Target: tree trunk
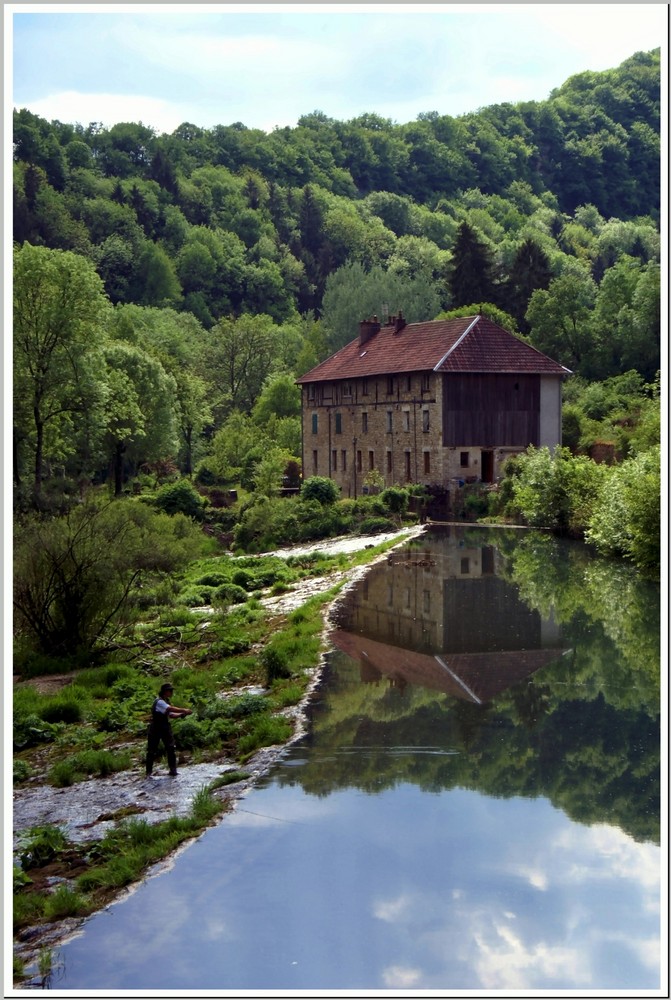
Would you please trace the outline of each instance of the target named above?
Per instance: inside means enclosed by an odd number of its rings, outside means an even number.
[[[35,409],[34,413],[35,417],[36,439],[34,481],[34,497],[35,505],[39,506],[42,491],[44,431],[43,423],[39,416],[39,412]]]
[[[125,446],[122,441],[117,441],[115,446],[114,459],[114,480],[115,486],[114,494],[117,498],[122,495],[123,485],[123,455],[125,451]]]

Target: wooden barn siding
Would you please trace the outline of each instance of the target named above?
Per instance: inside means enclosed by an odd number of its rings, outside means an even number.
[[[453,447],[479,445],[486,448],[507,446],[520,447],[539,444],[540,410],[540,377],[532,375],[473,374],[444,375],[443,409],[444,447]]]

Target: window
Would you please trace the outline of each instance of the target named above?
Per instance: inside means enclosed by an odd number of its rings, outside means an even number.
[[[467,468],[469,465],[469,451],[461,451],[460,454],[460,466]]]
[[[412,388],[412,376],[408,374],[406,381],[406,390],[407,392],[411,392]]]
[[[465,557],[461,559],[461,574],[466,575],[470,573],[470,561],[469,557]]]
[[[369,466],[369,470],[373,470],[375,466],[374,461],[374,452],[373,450],[369,450],[368,455]]]
[[[430,428],[430,420],[429,416],[430,412],[427,408],[422,411],[423,432],[428,432]]]
[[[423,612],[426,614],[430,613],[431,607],[431,594],[430,590],[423,590]]]
[[[421,377],[421,387],[422,391],[430,391],[430,377],[429,373],[423,373]]]
[[[352,396],[352,383],[348,381],[348,382],[343,383],[343,396]]]
[[[387,471],[390,475],[393,471],[393,464],[392,451],[388,449],[386,453],[386,465]]]
[[[362,381],[362,394],[364,395],[368,395],[369,393],[369,385],[368,378],[363,378]]]
[[[314,401],[315,397],[315,384],[309,384],[307,388],[307,397],[309,401]]]
[[[387,433],[391,433],[393,430],[393,411],[387,411],[386,416],[386,427]]]
[[[423,461],[424,469],[424,474],[429,474],[431,470],[431,457],[429,451],[424,451],[423,455],[424,463]]]
[[[362,451],[357,449],[356,456],[357,471],[362,472]]]
[[[318,471],[318,452],[315,448],[315,450],[313,450],[313,472],[316,474]]]
[[[333,448],[332,453],[332,471],[337,471],[337,450]]]
[[[341,452],[341,467],[343,472],[346,472],[347,468],[347,451],[343,449]]]
[[[387,394],[393,394],[394,388],[393,376],[387,376],[387,386],[386,390]]]
[[[340,412],[336,412],[335,417],[335,433],[338,434],[342,433],[342,416]]]
[[[312,433],[317,435],[318,431],[318,414],[314,413],[312,415]]]
[[[410,451],[405,451],[405,477],[408,482],[411,478],[411,455]]]
[[[403,412],[403,430],[408,433],[410,429],[410,413],[408,409]]]
[[[367,433],[368,429],[368,416],[367,412],[362,412],[362,433]]]

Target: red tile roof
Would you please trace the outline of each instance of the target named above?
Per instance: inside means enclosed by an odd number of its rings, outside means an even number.
[[[362,345],[358,337],[296,381],[300,384],[349,378],[420,371],[436,371],[448,373],[498,373],[537,374],[561,376],[571,374],[570,370],[549,358],[484,316],[459,318],[407,324],[397,333],[394,324],[383,327]]]
[[[564,648],[523,649],[511,651],[454,654],[447,652],[438,655],[418,652],[373,640],[366,636],[336,629],[329,633],[330,641],[354,660],[358,660],[368,668],[370,678],[376,674],[432,690],[437,690],[457,698],[478,703],[486,703],[530,675],[554,662],[568,651]]]

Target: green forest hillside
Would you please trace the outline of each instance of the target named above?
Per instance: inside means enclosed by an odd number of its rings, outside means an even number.
[[[636,53],[615,70],[578,73],[542,101],[495,105],[455,118],[433,112],[401,125],[372,113],[341,123],[317,111],[269,134],[237,123],[204,129],[185,122],[172,134],[159,134],[140,123],[76,125],[46,121],[23,109],[14,113],[15,486],[20,503],[43,495],[45,485],[114,479],[116,492],[143,467],[174,469],[189,475],[203,465],[221,483],[236,481],[274,446],[286,457],[300,454],[299,401],[293,380],[355,336],[363,316],[401,310],[411,323],[458,309],[485,311],[573,371],[571,445],[584,445],[597,423],[622,406],[622,391],[639,411],[654,395],[659,366],[660,196],[660,52]],[[600,406],[582,407],[582,394],[594,381],[604,385]]]

